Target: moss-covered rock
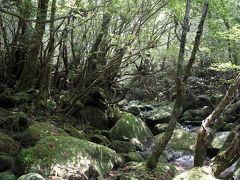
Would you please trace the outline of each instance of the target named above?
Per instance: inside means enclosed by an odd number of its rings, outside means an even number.
[[[68,133],[70,136],[80,139],[87,139],[87,136],[83,131],[72,126],[67,124],[66,123],[63,127],[64,131]]]
[[[168,147],[172,149],[177,151],[181,151],[193,153],[195,149],[195,145],[197,138],[197,134],[195,133],[189,132],[183,129],[175,129],[172,137],[168,145]],[[163,136],[163,134],[161,134],[156,137],[157,138],[162,138]]]
[[[100,134],[97,134],[90,136],[91,143],[92,142],[99,144],[104,145],[106,146],[110,144],[110,142],[107,137]]]
[[[174,178],[173,180],[217,180],[213,175],[210,168],[208,167],[203,167],[199,168],[194,168],[188,171],[182,173]]]
[[[229,134],[229,132],[218,132],[215,136],[215,137],[212,142],[211,145],[211,147],[217,149],[221,149],[223,146]]]
[[[135,162],[142,162],[144,160],[142,156],[137,152],[130,152],[126,154],[121,155],[125,158],[126,162],[134,161]]]
[[[22,175],[22,176],[17,179],[19,180],[45,180],[42,176],[36,173],[28,173],[30,174]]]
[[[121,118],[119,120],[114,126],[111,130],[110,133],[111,138],[117,140],[130,139],[135,138],[142,142],[147,139],[147,138],[152,137],[152,133],[145,123],[140,119],[136,117],[129,113],[123,113]]]
[[[135,145],[134,145],[130,142],[115,140],[111,142],[109,146],[112,149],[119,153],[125,153],[132,152],[136,151],[136,149]]]
[[[9,171],[5,171],[5,172],[0,173],[0,179],[3,180],[17,180],[16,176],[12,173],[14,172]]]
[[[64,130],[57,127],[49,122],[34,122],[26,131],[23,136],[21,140],[21,141],[23,144],[28,146],[28,145],[32,146],[33,145],[42,138],[43,138],[47,136],[68,136],[68,135]]]
[[[147,179],[156,180],[162,179],[160,180],[168,180],[172,179],[175,175],[177,171],[176,170],[172,165],[165,163],[158,163],[156,168],[153,170],[147,170],[144,162],[129,162],[124,168],[119,170],[118,177],[118,179],[123,180],[129,179],[136,180],[143,180]]]
[[[83,122],[88,123],[94,127],[98,129],[107,129],[109,126],[109,122],[106,111],[95,107],[85,106],[80,112],[80,117]]]
[[[0,152],[10,155],[14,155],[18,153],[16,152],[18,152],[20,147],[19,143],[14,140],[9,136],[6,134],[0,132]]]
[[[40,174],[46,177],[50,175],[54,175],[59,177],[63,177],[69,171],[77,173],[78,172],[84,173],[90,166],[94,166],[100,174],[100,175],[104,175],[108,174],[115,164],[120,163],[122,159],[116,152],[104,146],[89,142],[89,141],[77,139],[70,136],[49,136],[44,138],[37,142],[35,146],[27,149],[23,149],[18,156],[18,162],[19,168],[24,167],[24,169],[19,169],[22,173],[26,173],[35,172]]]

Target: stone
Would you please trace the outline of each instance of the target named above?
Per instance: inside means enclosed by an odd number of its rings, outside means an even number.
[[[216,133],[216,134],[211,144],[211,148],[219,149],[223,149],[222,148],[229,134],[229,132],[225,131],[227,132],[220,132]]]
[[[92,142],[99,144],[104,145],[106,146],[110,144],[110,142],[107,137],[104,136],[99,134],[97,134],[90,136],[91,143]]]
[[[115,140],[113,141],[109,144],[109,147],[114,150],[118,153],[126,153],[136,151],[136,147],[130,142]]]
[[[38,141],[42,138],[46,137],[47,136],[68,136],[68,135],[64,130],[57,127],[49,122],[34,122],[25,132],[23,135],[23,137],[21,139],[21,143],[25,145],[26,146],[32,146]]]
[[[201,168],[197,167],[199,168],[192,168],[192,169],[182,173],[178,175],[174,178],[172,179],[175,180],[217,180],[213,175],[211,171],[210,167],[199,167]]]
[[[112,139],[117,140],[122,140],[135,138],[139,140],[141,142],[143,142],[148,138],[153,136],[151,131],[148,127],[141,119],[136,117],[129,113],[123,113],[121,118],[118,121],[113,127],[110,131],[110,135]]]
[[[34,173],[29,173],[25,175],[22,175],[22,176],[17,179],[19,180],[45,180],[40,174]]]
[[[9,136],[6,134],[0,132],[0,152],[3,153],[7,154],[8,155],[16,155],[18,152],[20,148],[20,144],[14,140]]]
[[[163,124],[158,124],[154,127],[156,134],[159,134],[165,132],[168,126],[168,123],[161,123]]]
[[[94,127],[94,128],[101,129],[106,129],[110,126],[106,111],[98,108],[96,107],[85,106],[80,112],[80,117],[83,122],[88,123]]]
[[[144,113],[143,118],[144,118],[146,123],[149,127],[154,128],[155,125],[163,123],[168,123],[171,117],[172,109],[173,111],[173,106],[174,104],[173,103],[163,106],[158,107],[153,110],[152,110],[148,112]]]
[[[0,179],[3,180],[17,180],[17,177],[12,173],[14,172],[8,171],[4,171],[6,172],[1,172],[0,175]]]
[[[94,166],[101,176],[107,175],[113,167],[114,165],[118,165],[122,162],[122,158],[113,150],[104,146],[100,145],[84,140],[77,139],[70,136],[47,136],[36,143],[36,145],[28,149],[24,149],[19,153],[17,158],[18,170],[19,173],[25,173],[35,172],[40,174],[44,177],[53,176],[57,176],[63,178],[70,171],[74,174],[86,172],[90,166]]]
[[[18,105],[20,105],[26,103],[30,103],[32,101],[33,97],[32,95],[27,93],[21,92],[20,93],[16,93],[11,95],[1,94],[0,95],[0,107],[9,108],[13,108],[17,106]]]
[[[123,154],[124,159],[125,157],[126,162],[134,161],[135,162],[142,162],[144,160],[142,156],[137,152],[130,152],[126,154]]]

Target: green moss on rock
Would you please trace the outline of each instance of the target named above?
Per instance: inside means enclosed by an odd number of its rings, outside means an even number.
[[[6,134],[0,132],[0,152],[10,155],[14,155],[18,152],[20,147],[19,143],[14,140],[9,136]]]
[[[130,142],[115,140],[114,141],[113,140],[109,146],[110,148],[115,150],[116,152],[121,153],[125,153],[132,152],[136,151],[136,149],[135,145],[134,145]]]
[[[111,138],[117,140],[122,140],[125,138],[130,139],[135,138],[142,142],[146,139],[150,137],[152,137],[152,133],[145,123],[140,119],[136,117],[129,113],[123,113],[122,116],[112,129],[111,128],[110,134]]]
[[[68,170],[75,172],[79,171],[83,173],[87,170],[90,165],[94,166],[102,176],[108,174],[113,167],[113,165],[121,162],[121,157],[114,151],[104,146],[93,143],[68,136],[48,136],[39,141],[34,147],[22,150],[18,157],[19,166],[24,168],[23,173],[35,172],[40,174],[44,176],[55,175],[62,177],[66,174]]]
[[[9,171],[5,171],[5,172],[0,173],[0,179],[3,180],[17,180],[16,176],[12,173],[14,172]]]

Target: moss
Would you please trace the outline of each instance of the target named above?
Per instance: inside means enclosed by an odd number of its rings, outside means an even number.
[[[20,147],[21,146],[17,143],[19,142],[17,142],[7,135],[3,133],[0,132],[0,152],[11,155],[15,155],[18,151]]]
[[[63,128],[65,132],[67,132],[70,136],[80,139],[87,139],[87,135],[82,131],[68,124],[65,124]]]
[[[68,136],[69,137],[61,136],[48,136],[39,141],[34,147],[22,150],[18,157],[18,161],[20,166],[25,167],[23,171],[24,173],[35,172],[41,174],[45,176],[53,175],[57,175],[61,178],[71,167],[71,171],[79,172],[83,173],[87,170],[90,165],[92,165],[99,171],[101,175],[106,175],[112,168],[115,163],[119,163],[121,160],[120,156],[117,155],[116,152],[104,146],[93,143]]]
[[[0,173],[0,179],[3,180],[17,180],[16,176],[12,173],[14,172],[8,171]]]
[[[125,153],[132,152],[136,151],[136,148],[132,143],[124,141],[114,140],[114,142],[113,140],[109,146],[110,148],[115,150],[116,152],[121,153]]]
[[[120,140],[124,140],[124,138],[126,138],[130,139],[135,138],[142,142],[147,138],[152,137],[152,134],[150,130],[144,122],[140,119],[136,117],[129,113],[123,113],[122,116],[112,129],[111,128],[110,135],[112,139]]]

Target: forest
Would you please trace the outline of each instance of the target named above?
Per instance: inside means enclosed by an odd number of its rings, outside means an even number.
[[[240,0],[64,0],[0,0],[0,180],[216,180],[240,180],[240,8]]]

